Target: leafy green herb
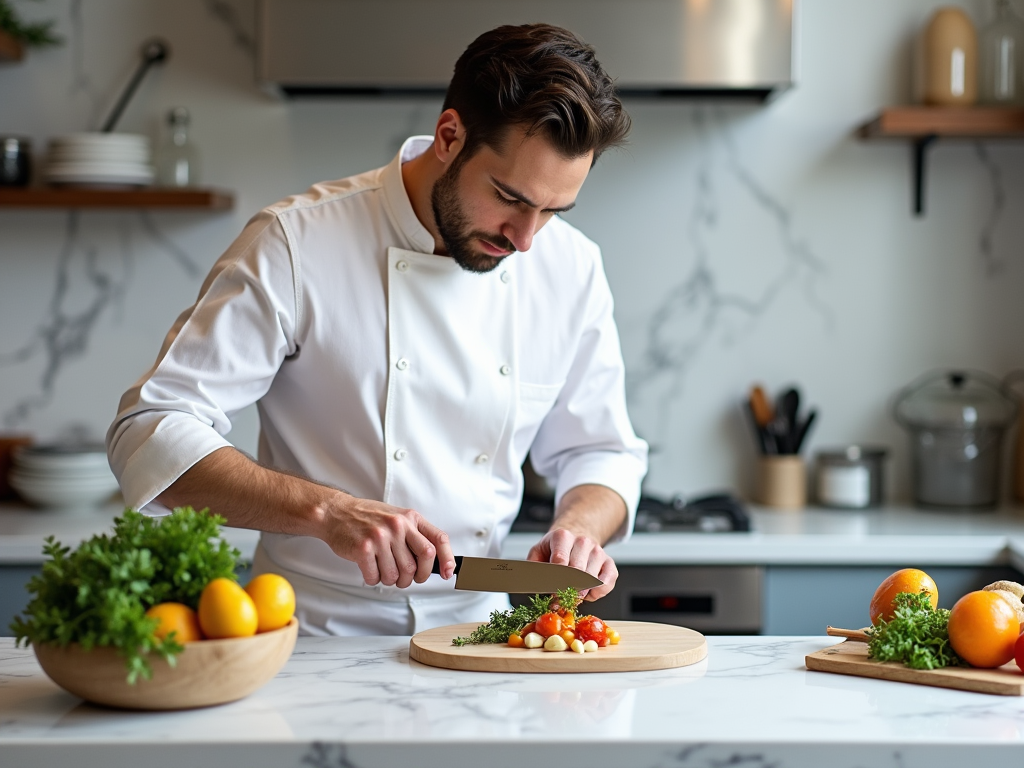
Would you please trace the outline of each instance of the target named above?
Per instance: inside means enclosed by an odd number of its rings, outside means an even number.
[[[53,33],[54,21],[49,21],[37,23],[24,23],[19,17],[9,0],[0,0],[0,29],[29,46],[41,47],[61,44],[64,40]]]
[[[950,646],[948,632],[949,609],[933,609],[927,591],[916,594],[901,591],[894,599],[895,609],[893,618],[889,621],[882,620],[874,627],[869,630],[869,657],[882,661],[898,661],[913,669],[936,669],[948,666],[965,666],[963,662]]]
[[[184,507],[163,518],[151,518],[130,509],[114,521],[114,535],[96,535],[72,551],[49,536],[42,551],[48,556],[39,575],[32,577],[27,588],[32,597],[22,616],[16,617],[10,627],[19,644],[48,643],[63,647],[76,642],[86,649],[109,646],[116,648],[125,659],[129,684],[153,674],[146,655],[154,652],[172,665],[183,647],[171,636],[161,641],[152,635],[158,621],[144,616],[149,607],[162,602],[181,602],[195,609],[204,586],[216,577],[234,578],[239,552],[220,537],[221,517]]]
[[[564,590],[557,591],[555,595],[533,595],[527,604],[521,605],[507,611],[496,611],[492,612],[488,623],[480,626],[467,637],[455,637],[451,644],[458,646],[469,644],[505,643],[510,635],[519,631],[528,624],[535,621],[544,613],[561,608],[574,612],[581,601],[577,590],[570,587]]]

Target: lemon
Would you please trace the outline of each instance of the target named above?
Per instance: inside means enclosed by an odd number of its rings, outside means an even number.
[[[207,638],[227,638],[252,636],[257,632],[258,618],[256,607],[251,597],[235,582],[223,577],[212,580],[204,589],[200,597],[198,615],[200,627]]]
[[[251,580],[245,589],[255,604],[258,616],[258,632],[266,632],[280,628],[288,624],[295,612],[295,593],[289,582],[278,574],[264,573]]]
[[[146,617],[157,619],[159,623],[154,631],[154,635],[161,641],[173,632],[175,640],[180,643],[200,641],[203,637],[196,612],[184,604],[171,602],[154,605],[146,611]]]

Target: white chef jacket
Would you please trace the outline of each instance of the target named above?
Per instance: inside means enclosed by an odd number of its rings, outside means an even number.
[[[125,393],[107,436],[108,455],[129,507],[158,509],[154,499],[200,459],[226,445],[233,414],[255,402],[260,416],[259,462],[396,506],[413,508],[448,533],[454,554],[495,557],[518,511],[523,490],[521,466],[528,451],[537,472],[555,480],[557,501],[572,486],[597,483],[615,490],[626,502],[630,517],[616,538],[629,535],[646,465],[647,445],[633,433],[625,405],[623,366],[609,290],[597,246],[557,216],[538,232],[529,251],[508,256],[491,274],[470,274],[448,257],[433,254],[434,239],[416,217],[402,181],[401,164],[429,148],[432,137],[412,137],[388,166],[343,180],[322,183],[259,212],[212,268],[194,305],[177,317],[152,368]],[[255,570],[280,572],[295,583],[303,632],[319,634],[404,634],[453,620],[485,620],[490,609],[507,606],[507,598],[452,591],[455,582],[435,576],[405,589],[366,585],[356,564],[339,557],[320,539],[263,532],[254,563]],[[366,618],[365,604],[379,609]]]

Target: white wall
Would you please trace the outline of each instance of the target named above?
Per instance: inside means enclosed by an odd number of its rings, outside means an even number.
[[[635,128],[629,149],[602,157],[569,219],[603,245],[629,372],[631,409],[637,429],[655,445],[647,490],[663,493],[729,487],[751,491],[754,450],[738,404],[754,380],[774,390],[795,381],[821,413],[810,448],[854,442],[886,443],[896,452],[890,471],[895,498],[908,495],[905,437],[887,415],[896,389],[931,367],[969,366],[1000,375],[1024,363],[1024,221],[1016,215],[1024,199],[1024,145],[940,143],[931,153],[926,218],[910,215],[909,147],[900,143],[862,143],[852,132],[882,106],[909,100],[909,39],[939,2],[932,0],[804,0],[799,7],[800,83],[769,106],[627,100]],[[270,100],[252,82],[252,3],[241,0],[46,0],[15,3],[26,18],[55,18],[68,43],[57,49],[31,52],[25,63],[0,66],[0,132],[30,135],[40,152],[51,136],[97,127],[136,63],[140,41],[158,33],[174,47],[171,61],[145,81],[118,129],[156,134],[158,118],[172,105],[190,108],[207,183],[236,191],[236,208],[225,214],[0,210],[0,428],[48,439],[76,429],[101,438],[123,390],[149,366],[170,323],[193,300],[206,270],[255,210],[318,180],[354,173],[386,163],[406,134],[431,131],[439,99],[356,99],[287,103]],[[230,436],[244,448],[254,450],[256,421],[247,411]],[[992,9],[968,4],[977,19]]]

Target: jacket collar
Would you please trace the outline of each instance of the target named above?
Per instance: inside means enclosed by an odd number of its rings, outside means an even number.
[[[418,156],[427,150],[433,142],[433,136],[413,136],[406,140],[396,156],[383,170],[382,175],[383,189],[389,212],[394,223],[404,237],[409,250],[428,254],[432,254],[435,246],[433,237],[416,216],[403,182],[401,168],[402,164]]]

